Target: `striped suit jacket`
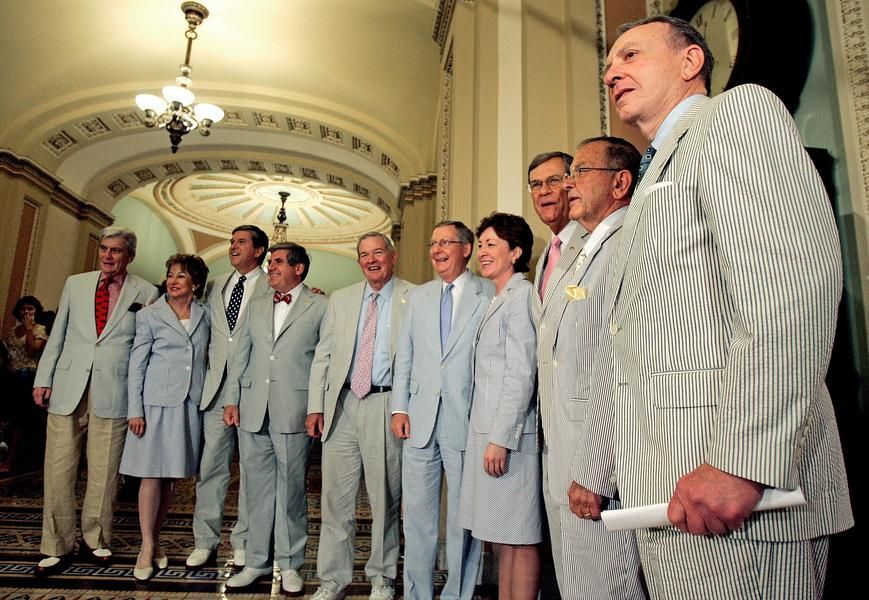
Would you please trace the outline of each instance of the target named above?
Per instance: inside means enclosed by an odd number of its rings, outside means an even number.
[[[842,283],[840,251],[836,227],[827,196],[787,110],[770,91],[749,84],[697,103],[681,118],[659,148],[629,207],[614,265],[614,291],[609,330],[612,349],[611,392],[597,406],[606,416],[609,401],[616,479],[625,506],[668,502],[679,477],[704,463],[777,489],[802,487],[809,503],[805,507],[753,514],[733,537],[777,541],[807,539],[840,531],[853,525],[840,442],[830,397],[824,383],[831,350]],[[608,485],[607,468],[581,474],[598,493]]]

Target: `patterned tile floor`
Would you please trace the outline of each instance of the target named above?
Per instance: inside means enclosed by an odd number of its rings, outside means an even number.
[[[223,583],[231,574],[229,535],[236,509],[237,473],[231,483],[223,541],[218,553],[219,565],[189,571],[184,568],[184,561],[193,545],[191,517],[195,497],[193,480],[179,482],[175,500],[162,535],[162,546],[170,561],[170,566],[156,575],[146,586],[136,583],[131,575],[139,543],[135,482],[128,482],[122,490],[115,518],[114,563],[108,567],[98,567],[76,560],[62,574],[43,580],[35,579],[32,574],[36,562],[40,559],[39,546],[41,531],[42,471],[30,471],[0,478],[0,600],[102,600],[227,598],[234,600],[280,596],[279,583],[263,581],[254,587],[252,594],[224,593]],[[317,588],[316,559],[320,522],[320,473],[318,461],[314,459],[308,473],[309,535],[305,563],[300,572],[305,581],[305,598],[309,597]],[[362,486],[357,507],[357,533],[353,583],[348,590],[348,599],[367,598],[369,587],[364,574],[364,566],[370,547],[370,508]],[[496,590],[480,587],[480,600],[495,596]],[[436,572],[436,585],[442,585],[445,573]],[[79,487],[84,487],[80,476]]]

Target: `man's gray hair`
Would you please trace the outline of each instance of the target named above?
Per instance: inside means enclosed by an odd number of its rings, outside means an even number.
[[[457,236],[462,244],[469,244],[473,246],[474,242],[474,234],[463,222],[456,220],[442,220],[433,227],[433,231],[438,228],[443,227],[452,226],[456,229]]]
[[[696,45],[701,48],[704,56],[704,63],[699,73],[705,84],[707,94],[711,94],[711,80],[714,63],[714,57],[703,36],[687,21],[667,15],[657,15],[621,25],[617,30],[617,37],[634,28],[651,23],[663,23],[670,26],[670,34],[667,39],[670,46],[676,49],[681,49],[691,45]]]
[[[126,245],[127,250],[131,258],[135,257],[137,245],[137,235],[130,229],[125,227],[115,226],[109,226],[100,231],[99,241],[101,242],[107,238],[119,237],[123,239]]]
[[[358,240],[356,250],[357,248],[357,256],[359,252],[359,248],[361,244],[365,239],[372,238],[378,238],[383,240],[385,244],[388,251],[394,254],[395,250],[392,242],[389,237],[382,233],[374,231],[370,231],[361,235]]]

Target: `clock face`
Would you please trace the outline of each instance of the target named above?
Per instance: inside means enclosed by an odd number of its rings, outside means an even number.
[[[736,11],[731,0],[709,0],[702,5],[690,20],[691,24],[703,35],[711,51],[715,61],[712,77],[710,94],[714,95],[724,90],[735,66],[739,44],[739,23]]]

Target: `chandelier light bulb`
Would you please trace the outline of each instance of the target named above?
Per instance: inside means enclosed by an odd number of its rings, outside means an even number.
[[[203,121],[207,120],[211,122],[208,125],[219,122],[224,118],[225,114],[221,108],[213,104],[207,103],[200,103],[195,106],[193,110],[194,114],[199,121]]]
[[[138,94],[135,99],[136,104],[140,110],[145,111],[151,110],[158,114],[159,114],[165,111],[167,107],[167,102],[155,95],[151,94]]]
[[[162,91],[164,97],[168,103],[177,102],[183,106],[189,106],[195,101],[195,95],[189,89],[179,86],[165,86]]]

